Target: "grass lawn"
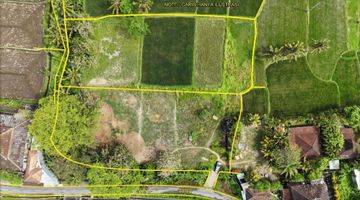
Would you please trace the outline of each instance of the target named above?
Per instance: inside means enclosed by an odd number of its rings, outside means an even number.
[[[360,1],[356,0],[346,0],[347,16],[347,23],[348,27],[347,36],[347,45],[349,50],[359,50],[360,48],[360,25],[358,21],[360,18]]]
[[[85,8],[87,13],[91,16],[101,16],[109,14],[111,14],[111,10],[108,9],[111,5],[110,1],[106,0],[85,0]]]
[[[232,3],[236,3],[240,5],[239,6],[230,8],[230,15],[237,16],[242,16],[255,17],[260,7],[263,0],[231,0]],[[268,3],[270,2],[265,2]]]
[[[94,60],[93,65],[81,68],[81,83],[85,85],[108,85],[106,86],[134,85],[139,82],[140,67],[141,41],[140,37],[129,36],[124,26],[126,22],[126,18],[108,18],[92,22],[93,29],[93,33],[88,41],[88,45],[90,46],[91,55]]]
[[[293,115],[306,113],[336,107],[338,106],[338,100],[339,96],[336,85],[330,82],[325,82],[315,78],[309,69],[305,58],[301,58],[294,62],[290,62],[286,61],[271,65],[267,70],[267,79],[270,95],[271,114]]]
[[[192,81],[193,54],[194,38],[195,20],[187,18],[149,18],[145,20],[148,23],[151,33],[144,38],[142,69],[142,74],[141,81],[146,84],[161,85],[190,85]]]
[[[338,83],[341,95],[340,94],[341,99],[341,103],[343,106],[355,104],[360,104],[360,66],[359,61],[355,52],[348,52],[340,58],[338,63],[334,74],[332,80]]]
[[[310,43],[324,39],[328,39],[330,48],[326,51],[319,54],[310,54],[308,57],[308,61],[311,68],[314,74],[319,77],[326,80],[330,80],[333,70],[336,66],[337,61],[339,58],[341,53],[347,49],[347,41],[346,10],[345,0],[338,0],[324,1],[319,4],[320,0],[310,0],[310,8],[316,5],[319,5],[310,12],[309,37],[308,42]]]
[[[221,90],[229,92],[237,92],[242,91],[250,87],[251,65],[251,57],[253,44],[254,30],[253,23],[249,22],[245,22],[237,20],[227,20],[227,28],[226,37],[224,65],[222,82],[222,86]]]
[[[195,39],[194,60],[193,81],[195,86],[203,88],[212,88],[220,86],[222,77],[222,70],[224,51],[224,47],[225,25],[226,25],[225,20],[219,19],[199,18],[196,19],[195,32]]]
[[[150,13],[169,13],[174,12],[179,13],[177,12],[186,13],[195,13],[196,11],[196,7],[190,7],[182,6],[183,2],[184,3],[189,1],[179,0],[153,0],[153,5],[151,8]],[[191,2],[190,0],[189,2]]]
[[[254,89],[244,95],[243,98],[244,105],[243,110],[245,112],[252,113],[265,114],[269,113],[269,109],[270,107],[268,99],[269,94],[268,93],[267,89],[261,88],[259,89]]]
[[[213,14],[226,15],[227,13],[227,6],[226,8],[223,4],[222,6],[221,3],[225,3],[230,2],[227,0],[197,0],[197,1],[199,5],[197,9],[197,13],[200,14]],[[209,4],[213,4],[212,3],[217,5],[219,6],[209,6]]]

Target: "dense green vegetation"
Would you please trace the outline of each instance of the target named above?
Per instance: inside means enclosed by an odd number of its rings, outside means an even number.
[[[321,143],[323,147],[325,154],[330,158],[336,158],[344,147],[344,138],[339,128],[341,126],[341,122],[339,116],[336,114],[329,114],[325,113],[324,116],[320,116],[321,120],[319,124],[320,124],[322,139]]]
[[[342,55],[339,60],[336,67],[334,74],[332,78],[339,86],[341,103],[344,106],[356,104],[360,104],[360,90],[359,92],[360,84],[360,63],[357,57],[355,52],[349,52]]]
[[[194,28],[195,23],[194,19],[182,18],[153,18],[144,20],[149,24],[150,32],[152,34],[145,36],[144,40],[142,70],[142,83],[158,85],[189,85],[191,82],[193,63]]]
[[[308,114],[303,116],[274,118],[264,115],[261,120],[261,125],[258,125],[258,132],[260,136],[260,143],[259,150],[261,151],[262,155],[270,164],[273,168],[275,173],[279,175],[282,181],[299,182],[317,180],[323,177],[324,170],[328,169],[328,162],[332,159],[338,159],[341,151],[343,150],[344,144],[344,138],[340,130],[340,126],[348,126],[353,128],[357,131],[357,124],[359,124],[359,106],[355,106],[353,107],[348,107],[343,110],[330,110],[317,114]],[[289,138],[290,133],[289,129],[294,126],[305,126],[308,125],[317,125],[320,129],[320,140],[322,157],[310,159],[300,159],[300,155],[296,147],[290,145]],[[247,118],[254,116],[252,115],[246,115]]]
[[[220,86],[222,79],[222,69],[224,53],[224,47],[225,25],[226,25],[225,20],[217,19],[200,18],[196,20],[195,29],[195,33],[194,62],[193,79],[194,85],[203,88],[211,88]]]
[[[111,14],[111,10],[107,9],[111,6],[111,2],[108,0],[100,0],[96,1],[92,0],[85,0],[85,4],[86,12],[91,16],[102,16],[107,14]]]
[[[57,154],[51,141],[55,116],[55,111],[58,106],[58,111],[56,127],[53,137],[53,140],[56,146],[64,153],[68,153],[75,146],[88,145],[92,143],[92,131],[97,112],[96,105],[86,105],[75,96],[69,95],[68,96],[64,95],[56,102],[50,97],[39,100],[39,108],[35,111],[31,125],[29,127],[30,134],[41,144],[41,148],[48,154],[54,155]]]
[[[359,169],[360,165],[359,160],[355,161],[351,162],[353,163],[345,163],[347,162],[342,163],[340,171],[338,174],[338,189],[340,194],[340,198],[343,200],[348,200],[359,199],[360,197],[360,192],[357,188],[355,184],[353,179],[354,173],[353,169]]]
[[[234,174],[220,173],[218,177],[217,184],[215,185],[215,189],[222,192],[229,194],[233,194],[231,195],[236,196],[240,197],[241,195],[241,191],[239,186],[236,180],[236,176]]]
[[[225,46],[225,51],[224,64],[222,86],[221,90],[229,92],[237,92],[242,91],[250,87],[251,65],[251,58],[253,43],[254,32],[252,23],[239,21],[240,20],[227,20],[227,26]]]

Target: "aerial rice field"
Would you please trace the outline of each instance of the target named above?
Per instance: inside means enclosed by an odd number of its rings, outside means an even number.
[[[285,61],[274,64],[268,67],[266,72],[267,76],[267,80],[270,96],[271,113],[275,115],[283,114],[286,115],[294,115],[323,110],[339,106],[339,94],[336,83],[323,81],[315,77],[311,72],[305,58],[301,58],[294,62]]]
[[[229,10],[229,15],[236,16],[240,16],[255,17],[261,5],[264,0],[232,0],[229,2],[239,4],[239,6],[235,7],[230,7]]]
[[[347,45],[349,50],[359,50],[360,48],[360,23],[359,25],[360,14],[359,9],[360,11],[360,2],[356,0],[346,0],[346,4],[347,24]]]
[[[221,86],[222,76],[222,70],[224,54],[224,44],[226,21],[222,19],[198,18],[195,25],[194,58],[193,83],[196,86],[203,88],[215,88]]]
[[[360,63],[358,58],[355,52],[352,51],[342,55],[338,62],[332,78],[339,86],[340,93],[341,105],[344,106],[356,104],[360,104]]]
[[[145,36],[143,49],[142,72],[141,82],[146,84],[159,85],[190,85],[192,82],[193,54],[195,21],[194,19],[184,18],[149,18],[145,20],[148,24],[150,29],[150,34]]]
[[[267,89],[263,88],[258,88],[260,89],[253,89],[249,92],[245,94],[244,93],[243,100],[244,104],[243,111],[245,113],[251,113],[256,114],[254,113],[263,114],[268,114],[270,110],[270,106],[268,98],[269,98],[269,93]]]
[[[329,81],[331,77],[331,73],[335,67],[338,60],[342,52],[346,51],[347,47],[347,33],[345,9],[346,9],[344,0],[321,1],[319,0],[311,0],[309,6],[310,10],[312,8],[309,12],[309,16],[310,20],[309,25],[308,44],[311,45],[315,41],[326,40],[330,41],[328,43],[329,49],[325,51],[318,54],[308,54],[308,62],[310,66],[312,71],[316,76]]]

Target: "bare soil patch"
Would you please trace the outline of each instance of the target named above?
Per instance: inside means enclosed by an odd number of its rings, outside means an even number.
[[[151,147],[147,147],[143,138],[138,133],[134,132],[131,133],[125,134],[124,134],[117,137],[117,141],[121,142],[129,151],[134,157],[135,160],[139,163],[144,163],[149,161],[155,158],[156,155],[155,148]]]
[[[155,152],[154,148],[147,147],[144,140],[138,132],[130,131],[130,123],[125,120],[118,120],[114,114],[112,107],[105,103],[103,103],[100,108],[100,114],[98,123],[98,127],[94,135],[95,143],[101,146],[105,146],[115,140],[115,141],[120,143],[124,145],[127,149],[133,156],[138,163],[142,163],[147,162],[151,160],[155,157]]]

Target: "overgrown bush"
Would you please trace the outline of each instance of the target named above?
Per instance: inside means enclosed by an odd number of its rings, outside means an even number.
[[[340,133],[340,128],[341,124],[338,116],[335,113],[327,117],[324,113],[320,117],[321,143],[325,154],[329,157],[332,158],[336,158],[342,150],[344,146],[344,138],[341,132]]]
[[[52,155],[58,154],[55,150],[51,140],[52,140],[58,149],[63,153],[68,153],[77,145],[91,145],[93,142],[92,133],[97,115],[98,114],[96,105],[87,105],[81,101],[74,95],[62,95],[58,101],[56,101],[51,97],[44,98],[39,101],[39,108],[35,111],[32,122],[29,126],[29,132],[36,140],[40,146],[47,154]],[[58,107],[58,112],[56,120],[56,126],[54,128],[55,114]]]
[[[352,107],[347,107],[344,109],[347,120],[350,126],[353,128],[360,134],[360,106],[350,106]]]

